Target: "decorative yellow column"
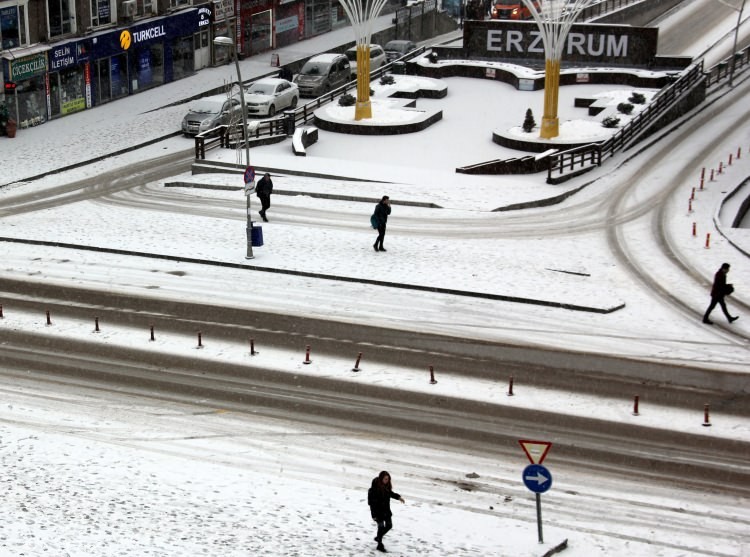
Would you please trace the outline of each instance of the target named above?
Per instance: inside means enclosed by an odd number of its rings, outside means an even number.
[[[369,44],[364,45],[358,44],[357,47],[357,97],[355,109],[355,121],[372,118],[372,112],[370,98],[370,48]]]
[[[544,112],[540,129],[540,138],[545,139],[550,139],[559,136],[558,100],[559,96],[560,68],[560,59],[555,60],[547,59],[545,65],[544,106]]]

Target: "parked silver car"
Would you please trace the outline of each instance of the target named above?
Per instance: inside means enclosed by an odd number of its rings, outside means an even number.
[[[370,68],[370,72],[376,70],[387,63],[386,54],[381,46],[376,44],[369,44]],[[349,61],[352,77],[356,77],[357,73],[357,49],[355,45],[346,51],[346,55]]]
[[[296,108],[299,97],[299,90],[297,84],[288,81],[284,79],[270,77],[261,79],[253,83],[246,91],[245,99],[248,115],[253,116],[263,116],[272,117],[279,111],[288,108]]]
[[[384,48],[388,63],[404,56],[417,48],[417,44],[412,41],[406,40],[394,40],[387,42]]]
[[[187,135],[195,135],[229,123],[233,120],[242,118],[241,99],[237,96],[229,98],[225,95],[217,95],[199,99],[189,104],[188,112],[184,117],[182,123],[182,132]]]
[[[300,95],[304,97],[315,97],[341,86],[350,81],[350,65],[346,56],[342,54],[325,53],[312,57],[304,64],[299,73],[293,80],[298,86]]]

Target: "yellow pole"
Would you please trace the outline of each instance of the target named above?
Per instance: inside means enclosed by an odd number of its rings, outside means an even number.
[[[559,136],[558,100],[559,94],[560,66],[560,60],[553,60],[547,59],[545,65],[544,114],[542,120],[540,131],[540,137],[544,139],[550,139]]]
[[[369,45],[357,45],[357,99],[355,107],[355,121],[372,118],[372,112],[370,98],[369,94],[370,90],[370,49]]]

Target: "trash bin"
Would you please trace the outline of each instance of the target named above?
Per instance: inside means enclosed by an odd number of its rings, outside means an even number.
[[[405,75],[406,71],[406,66],[404,62],[402,61],[394,61],[392,65],[392,73],[398,75]]]
[[[263,241],[262,226],[254,226],[250,229],[251,231],[251,245],[254,247],[258,247],[263,246]]]

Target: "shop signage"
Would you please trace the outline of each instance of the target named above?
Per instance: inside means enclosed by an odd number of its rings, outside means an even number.
[[[213,12],[209,4],[201,6],[198,10],[198,27],[201,28],[210,25],[213,20]]]
[[[214,0],[214,21],[221,21],[227,18],[235,16],[234,9],[234,4],[233,0]]]
[[[602,65],[607,64],[623,66],[647,66],[652,63],[657,51],[658,35],[658,28],[635,27],[623,25],[574,24],[567,35],[562,53],[562,61],[577,62]],[[473,21],[466,20],[464,30],[464,47],[471,58],[534,61],[542,61],[546,58],[541,32],[535,22],[521,22],[501,20]]]
[[[68,44],[52,47],[49,52],[49,71],[52,72],[60,70],[76,64],[75,50],[73,43],[68,43]]]
[[[299,23],[297,15],[293,15],[293,16],[277,20],[276,25],[276,33],[281,33],[292,30],[297,30]]]
[[[22,81],[28,79],[33,76],[43,74],[47,72],[47,57],[46,52],[9,61],[11,69],[11,81]]]

